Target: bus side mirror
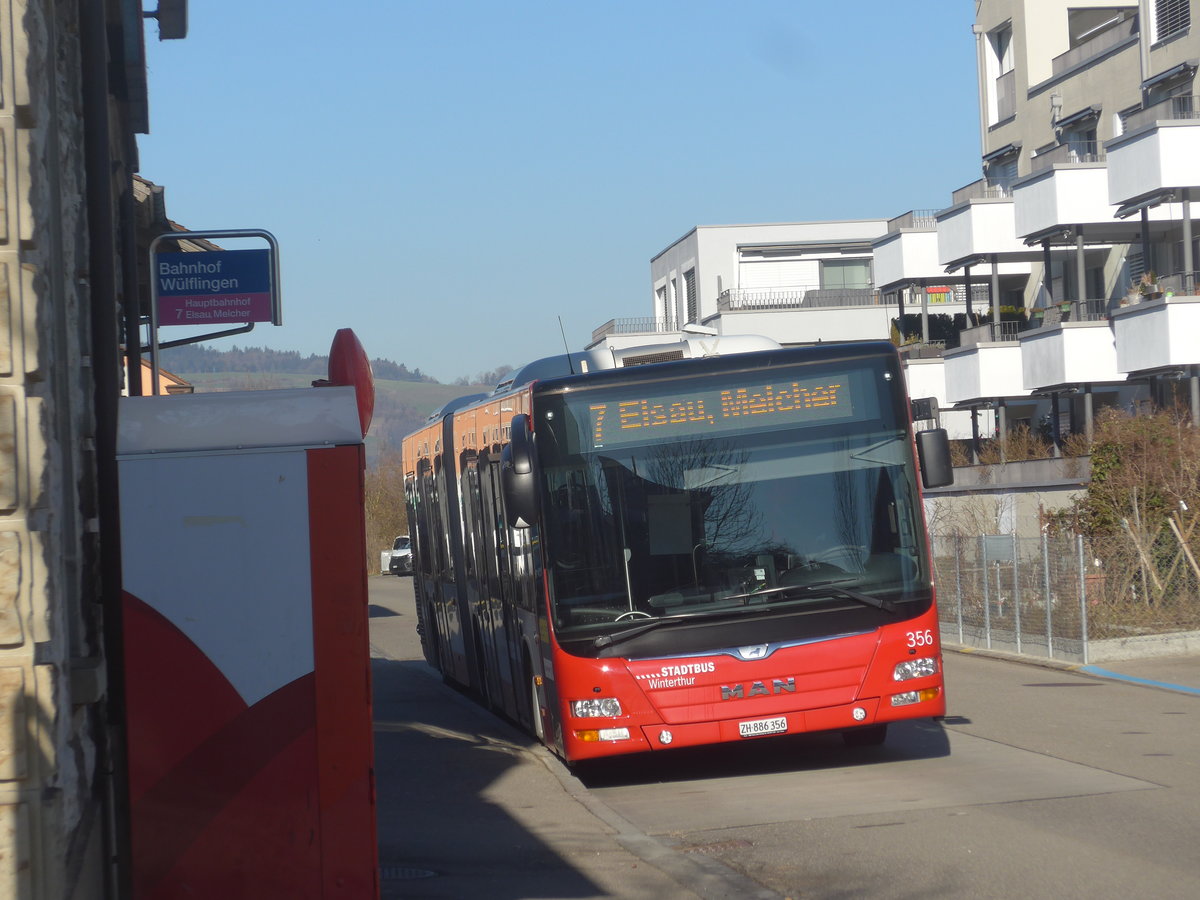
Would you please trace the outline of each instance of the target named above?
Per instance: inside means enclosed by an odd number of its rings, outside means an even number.
[[[950,457],[950,447],[947,433],[945,429],[938,428],[915,433],[919,466],[924,488],[933,488],[947,486],[953,483],[954,477],[953,468]]]
[[[501,457],[501,486],[505,507],[507,524],[514,528],[528,528],[538,521],[538,505],[535,470],[535,452],[532,434],[529,429],[528,416],[521,414],[512,417],[510,443],[503,449]]]
[[[926,398],[911,399],[910,403],[911,411],[911,416],[914,422],[926,420],[935,420],[937,416],[937,399],[932,397]]]

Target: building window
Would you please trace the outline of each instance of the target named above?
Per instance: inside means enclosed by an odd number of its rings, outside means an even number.
[[[1154,0],[1152,12],[1154,21],[1152,30],[1153,40],[1157,42],[1187,30],[1190,25],[1190,0]]]
[[[1014,61],[1012,45],[1013,31],[1010,23],[988,34],[986,66],[988,77],[988,106],[989,124],[995,124],[1014,115],[1016,106],[1016,90]]]
[[[1068,147],[1068,162],[1095,162],[1101,160],[1100,149],[1097,139],[1096,119],[1092,118],[1073,128],[1065,129],[1062,135],[1062,143]]]
[[[1014,69],[1012,49],[1012,40],[1013,34],[1011,24],[1008,24],[988,35],[996,68],[996,76],[1002,75]]]
[[[1018,178],[1018,170],[1019,154],[1014,153],[989,161],[986,165],[986,181],[989,188],[995,190],[987,196],[1011,196],[1012,183]]]
[[[686,323],[697,323],[698,319],[697,297],[696,274],[694,268],[684,272],[685,295],[687,316]]]
[[[859,289],[869,289],[872,285],[871,261],[867,259],[853,259],[849,260],[822,260],[821,265],[821,289],[826,290]]]

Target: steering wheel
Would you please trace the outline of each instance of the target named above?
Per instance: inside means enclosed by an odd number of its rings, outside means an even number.
[[[614,622],[618,622],[629,619],[638,618],[652,618],[651,614],[638,610],[630,610],[615,617]]]

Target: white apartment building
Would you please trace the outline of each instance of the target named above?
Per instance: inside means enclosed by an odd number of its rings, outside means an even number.
[[[698,226],[651,258],[652,317],[612,320],[595,330],[591,346],[622,347],[663,340],[664,334],[678,334],[685,326],[699,326],[723,334],[763,334],[785,345],[896,337],[896,321],[905,313],[911,335],[928,343],[931,321],[944,329],[966,310],[962,290],[953,288],[954,279],[928,282],[919,289],[892,290],[887,296],[877,288],[875,243],[886,237],[891,223],[882,219],[865,220]],[[939,359],[928,359],[924,363],[911,388],[916,396],[936,396],[944,406],[945,383]],[[972,433],[968,414],[952,413],[942,421],[956,438],[969,438]]]
[[[977,0],[973,29],[977,46],[980,113],[981,179],[950,192],[950,205],[880,220],[696,227],[651,260],[651,317],[610,321],[593,332],[593,344],[625,346],[693,323],[723,333],[763,333],[785,344],[897,336],[892,323],[901,320],[912,391],[938,397],[953,437],[978,436],[1024,423],[1062,434],[1088,431],[1099,405],[1136,409],[1182,401],[1200,416],[1200,307],[1200,237],[1190,213],[1193,192],[1200,191],[1200,95],[1194,83],[1200,60],[1200,0]],[[956,326],[945,348],[937,337],[944,312]]]
[[[1137,405],[1189,400],[1196,416],[1200,411],[1197,377],[1200,350],[1183,349],[1179,337],[1200,324],[1200,304],[1194,296],[1197,253],[1189,194],[1200,179],[1200,105],[1195,102],[1194,78],[1200,53],[1200,4],[1193,0],[979,0],[974,28],[977,42],[983,179],[967,191],[977,196],[937,213],[939,244],[960,262],[982,248],[967,225],[986,214],[1012,228],[994,237],[1009,246],[990,256],[991,261],[1025,262],[1031,268],[1020,293],[1030,319],[1018,333],[994,333],[974,349],[947,352],[946,365],[953,383],[972,382],[980,394],[1002,396],[1011,388],[1012,350],[1019,351],[1022,390],[1051,398],[1073,430],[1088,429],[1095,404]],[[977,399],[951,396],[959,404]]]

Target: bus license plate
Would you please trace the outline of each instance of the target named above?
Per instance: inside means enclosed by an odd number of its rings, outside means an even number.
[[[745,721],[738,724],[740,736],[744,738],[783,733],[787,732],[787,720],[784,716],[775,718]]]

